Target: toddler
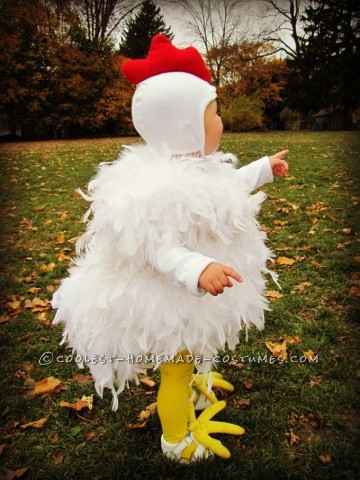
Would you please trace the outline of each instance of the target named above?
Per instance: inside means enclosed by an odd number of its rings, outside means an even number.
[[[266,264],[272,253],[265,245],[266,235],[260,230],[256,215],[265,196],[262,191],[250,196],[251,191],[287,172],[286,150],[236,170],[231,162],[235,157],[217,152],[223,129],[221,119],[217,114],[216,89],[210,85],[211,76],[199,52],[195,48],[177,49],[164,35],[154,36],[147,59],[127,61],[123,66],[123,73],[136,87],[132,105],[133,124],[146,143],[128,147],[115,162],[101,165],[98,174],[89,184],[89,196],[84,196],[92,203],[88,214],[94,214],[77,246],[77,259],[51,301],[57,311],[54,322],[64,321],[64,337],[69,339],[71,347],[84,358],[96,357],[101,360],[89,364],[97,392],[102,396],[105,387],[113,391],[113,409],[118,409],[118,394],[150,366],[160,363],[161,378],[157,406],[162,428],[161,447],[165,456],[187,463],[216,454],[224,458],[231,456],[229,450],[209,435],[213,433],[244,434],[243,427],[211,420],[226,404],[218,401],[211,389],[211,384],[230,390],[234,388],[216,372],[209,374],[214,357],[227,346],[233,350],[238,343],[240,331],[254,325],[262,329],[268,304],[263,295],[265,284],[263,274],[269,273]],[[204,410],[196,419],[195,408]],[[194,363],[200,374],[194,377]]]

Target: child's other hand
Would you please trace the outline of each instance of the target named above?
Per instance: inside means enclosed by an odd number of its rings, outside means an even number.
[[[223,265],[219,263],[212,263],[207,266],[200,276],[198,284],[202,288],[212,295],[215,296],[224,292],[224,287],[232,287],[233,284],[229,277],[233,278],[235,280],[240,283],[242,280],[241,276],[235,270],[230,267]]]
[[[270,163],[272,169],[273,175],[277,176],[282,177],[286,175],[289,169],[287,162],[282,158],[286,157],[289,152],[289,150],[285,150],[280,152],[279,152],[274,155],[269,157]]]

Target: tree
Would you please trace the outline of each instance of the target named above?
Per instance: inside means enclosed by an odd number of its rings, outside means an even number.
[[[97,45],[108,42],[121,24],[122,21],[137,8],[144,3],[139,1],[130,7],[128,0],[70,0],[74,8],[79,14],[83,21],[83,27],[87,40]]]
[[[263,105],[260,99],[255,97],[253,98],[242,96],[238,96],[231,99],[221,111],[221,116],[226,130],[233,132],[246,131],[263,126]]]
[[[244,12],[244,0],[179,0],[175,3],[180,6],[185,14],[184,20],[193,39],[200,42],[203,51],[206,58],[210,60],[209,67],[213,81],[216,86],[220,85],[221,77],[224,71],[224,64],[227,54],[227,48],[232,45],[240,43],[245,40],[249,32],[249,28],[247,18]]]
[[[70,7],[71,2],[66,0],[16,0],[3,3],[0,19],[0,75],[1,79],[0,104],[0,120],[8,124],[13,133],[20,125],[25,136],[50,137],[59,136],[71,136],[103,131],[118,122],[122,122],[126,128],[129,123],[131,87],[121,76],[120,65],[123,59],[113,53],[107,43],[97,45],[85,38],[79,18]]]
[[[170,27],[166,27],[163,17],[160,12],[160,7],[158,7],[150,0],[143,1],[143,3],[139,12],[126,23],[125,29],[120,46],[120,53],[125,56],[131,58],[145,58],[149,50],[152,37],[159,33],[166,35],[171,41],[174,37]]]
[[[352,111],[360,105],[360,99],[358,91],[358,80],[360,76],[360,3],[356,0],[312,0],[310,5],[306,8],[303,20],[304,28],[307,38],[302,47],[301,57],[288,62],[293,71],[289,79],[288,97],[291,106],[302,112],[316,111],[322,108],[339,107],[343,109],[343,128],[347,129],[351,128],[352,121],[351,117]]]
[[[210,50],[207,60],[210,65],[215,61],[218,55],[222,57],[222,68],[220,72],[220,83],[218,87],[218,95],[221,114],[225,111],[227,117],[231,118],[231,129],[239,128],[240,123],[247,128],[252,128],[256,126],[260,126],[265,119],[264,114],[269,113],[282,101],[286,79],[287,67],[283,60],[273,57],[268,57],[267,52],[272,50],[271,45],[245,41],[239,44],[228,46],[221,51],[217,49]],[[252,127],[245,125],[244,120],[238,122],[235,117],[241,118],[242,113],[236,113],[244,110],[244,105],[248,106],[252,114],[252,118],[256,118],[256,122],[252,122]],[[242,100],[245,98],[249,100],[245,104]],[[258,120],[259,114],[262,121]],[[236,101],[240,97],[241,101]]]
[[[299,32],[302,31],[300,20],[305,7],[309,3],[308,0],[263,0],[267,7],[264,15],[270,20],[269,27],[262,32],[262,36],[265,42],[273,42],[280,47],[277,49],[284,52],[290,58],[295,59],[301,56],[301,49],[304,38]],[[293,44],[287,38],[290,34]]]

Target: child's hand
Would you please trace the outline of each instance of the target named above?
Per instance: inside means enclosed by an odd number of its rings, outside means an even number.
[[[289,150],[286,150],[279,152],[274,155],[269,157],[270,163],[272,169],[273,175],[281,177],[285,176],[288,171],[289,168],[287,162],[282,158],[286,157],[289,152]]]
[[[242,282],[242,278],[235,270],[230,267],[223,265],[219,263],[212,263],[207,266],[200,276],[198,284],[202,288],[212,295],[215,296],[224,292],[224,287],[232,287],[233,285],[232,281],[228,277],[235,279],[238,283]]]

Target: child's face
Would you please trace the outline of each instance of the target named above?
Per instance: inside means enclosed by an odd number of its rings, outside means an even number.
[[[209,155],[213,153],[218,148],[223,131],[223,126],[221,118],[217,114],[217,106],[216,99],[210,102],[205,111],[204,121],[205,135],[205,155]]]

